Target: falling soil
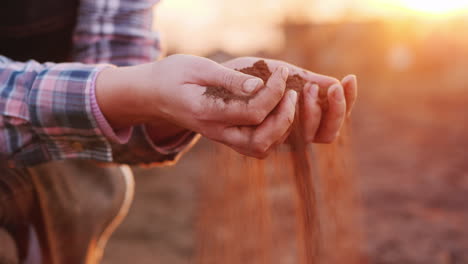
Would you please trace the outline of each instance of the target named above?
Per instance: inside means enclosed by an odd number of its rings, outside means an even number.
[[[299,99],[298,108],[292,130],[286,145],[278,147],[268,160],[262,161],[243,157],[224,147],[218,146],[214,157],[209,161],[211,165],[200,185],[200,202],[198,228],[199,247],[197,253],[197,260],[199,264],[220,263],[230,264],[253,263],[299,263],[303,264],[322,263],[338,264],[345,263],[351,264],[366,263],[360,252],[361,237],[358,222],[358,209],[349,164],[346,158],[347,136],[346,130],[334,145],[312,149],[303,140],[302,131],[299,127],[303,102],[301,94],[307,81],[297,73],[287,78],[286,89],[298,91]],[[222,87],[207,87],[204,95],[227,102],[238,100],[247,102],[252,98],[236,96]],[[259,77],[266,83],[272,74],[266,63],[261,59],[251,67],[238,70],[244,73]],[[319,91],[319,104],[325,117],[328,111],[327,88],[321,87]],[[281,218],[291,210],[295,212],[297,222],[288,227],[282,226],[277,218]],[[279,188],[285,191],[283,197],[275,197],[273,190]],[[292,240],[298,241],[294,246],[287,243]]]

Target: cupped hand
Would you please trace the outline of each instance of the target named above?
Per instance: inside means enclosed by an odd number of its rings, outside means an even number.
[[[285,94],[285,83],[288,76],[288,67],[277,67],[269,80],[265,84],[261,79],[235,71],[205,58],[186,55],[173,55],[157,62],[148,64],[124,68],[118,68],[103,72],[98,80],[97,94],[99,103],[109,120],[116,126],[125,127],[128,123],[121,123],[132,119],[144,124],[152,123],[151,130],[155,133],[158,129],[163,133],[170,130],[187,129],[200,133],[204,136],[227,145],[242,154],[259,158],[265,157],[272,146],[278,143],[288,131],[294,119],[297,100],[297,95],[296,91],[290,91]],[[208,87],[222,87],[234,97],[243,99],[228,100],[211,95],[205,94]],[[106,95],[111,89],[105,87],[108,82],[115,85],[127,87],[121,96],[117,96],[115,90],[111,95],[110,100]],[[108,108],[118,109],[118,114]]]
[[[297,74],[304,78],[307,82],[301,95],[303,104],[300,105],[302,134],[306,143],[330,143],[334,141],[339,134],[346,116],[350,114],[355,103],[357,95],[357,83],[356,76],[352,75],[346,76],[341,82],[335,78],[311,72],[285,62],[277,60],[273,60],[251,57],[241,57],[223,63],[224,66],[233,69],[240,69],[250,67],[259,60],[264,60],[272,72],[281,67],[287,67],[291,76]],[[321,109],[321,100],[328,100],[328,109]],[[320,93],[324,94],[326,98],[321,99]]]
[[[289,75],[298,74],[307,81],[302,94],[302,104],[298,108],[301,112],[303,136],[307,142],[326,143],[332,142],[339,132],[346,114],[350,112],[356,98],[357,85],[355,76],[348,76],[341,82],[334,78],[310,72],[281,61],[265,60],[273,74],[265,84],[261,79],[233,70],[252,66],[259,58],[240,58],[226,62],[222,65],[208,59],[186,55],[174,55],[153,63],[129,67],[105,69],[98,77],[96,84],[96,94],[100,108],[114,129],[145,123],[150,127],[151,133],[163,139],[183,130],[190,130],[200,133],[204,136],[227,145],[242,154],[263,159],[273,147],[281,143],[289,136],[296,111],[298,96],[295,91],[285,91],[286,81]],[[321,110],[319,90],[328,89],[326,96],[329,106],[327,111]],[[223,95],[207,94],[208,87],[223,87]]]

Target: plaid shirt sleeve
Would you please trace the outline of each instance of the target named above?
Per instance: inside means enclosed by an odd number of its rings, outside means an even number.
[[[90,102],[96,76],[106,65],[86,65],[78,63],[71,63],[55,64],[51,63],[41,64],[34,61],[23,62],[16,62],[0,55],[0,153],[7,156],[13,166],[28,166],[51,160],[78,158],[86,158],[104,161],[112,161],[110,145],[99,129],[92,114]]]
[[[74,60],[86,63],[109,63],[119,66],[127,66],[151,62],[158,58],[161,52],[158,32],[153,32],[153,7],[160,0],[81,0],[77,26],[74,37]],[[93,112],[99,127],[107,138],[111,139],[113,161],[120,163],[137,164],[146,165],[174,161],[198,139],[195,133],[187,132],[171,142],[167,142],[163,145],[155,145],[147,133],[144,125],[122,131],[113,131],[101,112],[95,100],[92,104]]]
[[[148,164],[172,161],[180,157],[181,153],[199,138],[193,133],[188,132],[175,142],[169,142],[163,146],[155,146],[147,134],[144,126],[136,127],[133,135],[130,129],[126,131],[112,131],[97,105],[94,91],[97,74],[107,65],[95,65],[99,63],[109,63],[120,66],[147,63],[158,57],[160,51],[159,46],[158,35],[152,31],[152,7],[158,0],[81,0],[76,30],[74,36],[74,60],[82,63],[41,64],[31,61],[25,63],[15,62],[0,56],[0,156],[6,156],[13,166],[29,166],[52,160],[78,158],[109,162],[114,161],[133,164]]]

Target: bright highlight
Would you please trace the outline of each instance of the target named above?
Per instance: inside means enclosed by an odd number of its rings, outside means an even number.
[[[446,14],[457,13],[465,11],[468,11],[468,0],[393,0],[394,3],[402,8],[407,9],[421,13],[432,14],[437,15]]]

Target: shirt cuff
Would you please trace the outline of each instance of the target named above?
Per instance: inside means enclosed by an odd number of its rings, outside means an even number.
[[[156,144],[154,140],[150,136],[147,130],[145,125],[142,125],[143,134],[146,140],[151,147],[156,151],[164,155],[176,154],[183,151],[187,147],[192,145],[191,143],[195,140],[197,133],[191,131],[187,131],[182,133],[178,135],[174,138],[169,141],[162,144]]]
[[[28,102],[31,125],[36,137],[41,141],[37,149],[31,150],[37,158],[36,163],[44,162],[50,160],[77,159],[91,159],[106,162],[112,162],[112,150],[110,142],[103,134],[97,123],[97,118],[93,115],[92,102],[92,97],[94,93],[96,79],[99,73],[111,65],[88,65],[77,63],[64,63],[51,65],[39,73],[35,79],[28,97]]]
[[[103,114],[98,104],[96,97],[96,91],[95,93],[96,87],[94,83],[91,89],[91,94],[90,96],[92,113],[96,121],[99,128],[107,139],[108,139],[114,143],[120,144],[124,144],[128,143],[133,131],[133,127],[129,127],[124,129],[116,130],[113,129]],[[97,78],[98,73],[95,77]],[[94,82],[95,83],[95,79]]]

